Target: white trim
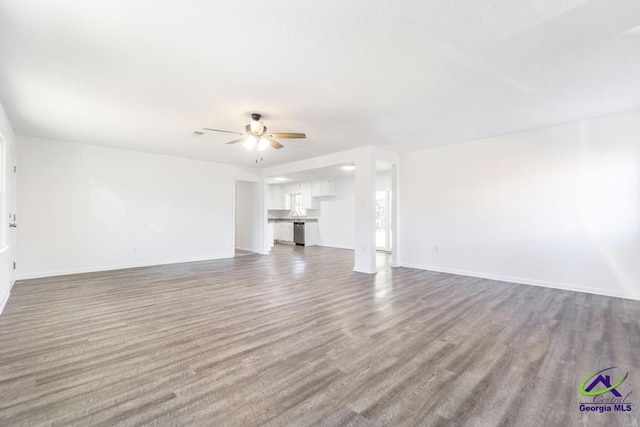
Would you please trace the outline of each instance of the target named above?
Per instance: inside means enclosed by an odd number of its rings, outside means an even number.
[[[199,257],[178,259],[172,259],[161,261],[153,261],[138,263],[130,263],[107,266],[101,266],[73,269],[48,271],[25,274],[19,274],[17,280],[52,277],[76,274],[99,272],[125,269],[143,267],[192,262],[207,261],[231,258],[235,257],[235,253],[218,256]]]
[[[377,268],[370,270],[364,268],[358,267],[360,266],[355,266],[352,271],[360,273],[369,274],[375,274],[378,272]]]
[[[0,313],[2,313],[8,301],[10,294],[12,288],[15,283],[15,279],[12,283],[9,278],[10,276],[9,271],[12,267],[12,262],[9,260],[6,264],[5,268],[7,268],[7,279],[9,279],[8,288],[5,295],[2,296],[0,300]],[[9,253],[9,245],[0,248],[0,255],[4,255]]]
[[[15,280],[14,282],[10,284],[10,286],[8,290],[4,296],[0,301],[0,314],[2,313],[8,301],[10,294],[12,288],[15,283]]]
[[[352,247],[349,247],[336,245],[326,244],[322,243],[315,246],[318,246],[332,248],[339,249],[352,250],[352,251],[356,250]]]
[[[239,250],[241,250],[254,253],[256,254],[260,254],[256,249],[241,247],[237,247],[234,249]]]
[[[464,270],[431,266],[408,263],[400,263],[398,266],[423,270],[452,274],[481,278],[519,284],[537,286],[562,290],[585,293],[640,301],[640,294],[627,293],[612,291],[607,289],[595,288],[589,288],[567,283],[537,280],[511,276],[498,275],[489,273]]]

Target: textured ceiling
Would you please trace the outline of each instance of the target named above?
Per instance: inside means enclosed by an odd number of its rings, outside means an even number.
[[[241,131],[253,112],[261,112],[270,131],[307,132],[308,140],[281,140],[287,148],[265,152],[263,165],[272,165],[370,144],[401,152],[640,108],[640,2],[636,0],[496,0],[390,1],[386,0],[322,1],[277,0],[159,1],[0,0],[0,98],[17,134],[97,144],[253,166],[255,157],[238,145],[224,145],[233,135],[217,134],[191,135],[196,128],[211,127]]]

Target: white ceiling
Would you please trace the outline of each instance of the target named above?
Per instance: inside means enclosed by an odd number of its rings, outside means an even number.
[[[0,2],[0,98],[17,134],[120,147],[253,166],[255,158],[239,145],[224,145],[234,135],[218,134],[193,136],[192,131],[206,126],[241,131],[253,112],[264,113],[264,123],[273,132],[307,132],[308,140],[281,140],[286,148],[266,151],[262,165],[269,166],[365,145],[375,145],[400,152],[640,108],[640,2],[636,0],[464,0],[420,1],[356,0],[349,1],[245,0],[138,1],[4,0]]]
[[[355,177],[355,169],[344,170],[342,166],[354,166],[353,162],[349,163],[341,164],[325,167],[307,170],[300,172],[267,177],[267,183],[272,184],[298,182],[327,178],[336,178]],[[392,165],[386,162],[377,160],[375,164],[375,169],[378,174],[391,173]]]

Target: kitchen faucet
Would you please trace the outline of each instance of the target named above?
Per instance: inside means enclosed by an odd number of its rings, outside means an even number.
[[[299,219],[299,214],[298,212],[294,210],[293,212],[292,210],[291,217],[294,217],[295,214],[295,218]]]

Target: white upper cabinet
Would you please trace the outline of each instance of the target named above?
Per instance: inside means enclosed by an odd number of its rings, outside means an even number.
[[[334,196],[331,178],[281,185],[273,184],[269,185],[270,196],[269,199],[270,203],[268,209],[281,210],[290,210],[293,208],[292,203],[292,194],[301,194],[302,205],[302,209],[318,209],[318,204],[316,200],[314,203],[314,197]]]
[[[312,181],[311,182],[311,193],[312,197],[318,197],[320,194],[320,180],[314,180]]]
[[[311,182],[301,182],[302,205],[302,209],[313,209],[312,184]]]
[[[285,195],[284,190],[282,185],[269,185],[270,195],[269,201],[270,199],[269,209],[285,209]]]
[[[294,183],[290,184],[287,184],[286,187],[286,193],[290,193],[288,194],[295,193],[300,193],[301,191],[301,183]]]
[[[331,177],[326,179],[321,179],[315,180],[311,182],[312,192],[312,197],[334,196],[332,185],[332,181]]]

